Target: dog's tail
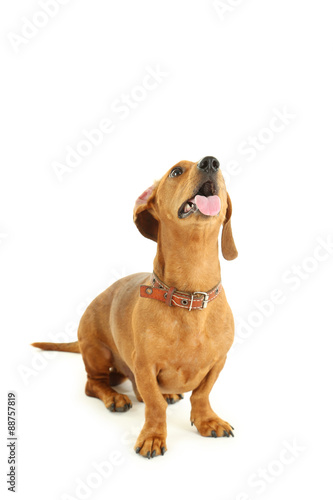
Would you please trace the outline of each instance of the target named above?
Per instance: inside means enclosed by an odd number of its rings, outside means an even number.
[[[50,351],[61,351],[75,353],[80,353],[79,344],[77,340],[76,342],[64,343],[56,343],[38,342],[30,344],[34,347]]]

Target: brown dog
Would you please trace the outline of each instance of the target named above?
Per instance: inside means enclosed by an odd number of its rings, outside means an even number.
[[[230,221],[232,207],[217,160],[212,157],[206,157],[196,163],[182,161],[169,170],[160,181],[155,183],[138,198],[134,210],[134,221],[142,235],[157,242],[157,252],[154,262],[154,273],[138,273],[119,280],[97,297],[87,308],[79,324],[78,342],[66,344],[36,343],[31,345],[48,350],[81,352],[87,373],[86,395],[101,399],[109,410],[116,412],[126,411],[132,407],[130,398],[115,391],[113,387],[129,377],[137,399],[146,403],[145,423],[135,445],[136,452],[148,458],[163,454],[166,450],[166,406],[183,398],[182,393],[191,391],[191,423],[195,425],[202,436],[233,436],[231,425],[219,418],[213,411],[209,402],[209,394],[226,360],[226,355],[233,342],[234,332],[233,317],[220,282],[220,265],[218,255],[218,234],[222,224],[222,254],[229,261],[238,256],[233,239]]]

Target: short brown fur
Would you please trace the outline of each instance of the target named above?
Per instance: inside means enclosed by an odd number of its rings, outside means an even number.
[[[112,387],[129,378],[132,383],[137,400],[145,402],[145,423],[135,445],[135,451],[148,458],[163,454],[166,450],[166,414],[167,402],[175,402],[182,398],[182,393],[191,391],[191,420],[201,435],[218,437],[233,435],[231,425],[217,416],[209,404],[209,394],[223,367],[234,336],[234,322],[224,291],[203,310],[192,310],[170,307],[161,302],[140,297],[139,290],[141,284],[152,285],[152,273],[138,273],[119,280],[98,296],[87,308],[80,322],[78,332],[78,342],[67,344],[36,343],[32,345],[43,349],[81,352],[87,373],[86,395],[101,399],[110,411],[126,411],[132,407],[129,397],[119,393]],[[178,218],[178,211],[183,202],[190,198],[203,181],[214,176],[203,175],[197,167],[197,163],[183,161],[174,166],[182,168],[183,172],[179,177],[173,178],[169,176],[171,169],[137,200],[134,211],[134,221],[143,235],[157,242],[157,252],[154,261],[154,272],[166,284],[184,292],[209,291],[220,281],[220,265],[218,255],[218,234],[222,224],[222,253],[227,260],[235,259],[237,253],[232,234],[230,220],[232,210],[231,203],[220,169],[213,178],[221,204],[219,215],[208,217],[197,212],[184,219]]]

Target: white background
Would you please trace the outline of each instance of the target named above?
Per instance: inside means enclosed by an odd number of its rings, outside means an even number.
[[[6,445],[6,391],[15,390],[18,402],[18,478],[16,498],[53,499],[84,498],[84,490],[75,492],[79,480],[94,486],[85,498],[201,498],[232,500],[330,497],[332,493],[331,470],[332,422],[331,401],[332,359],[332,281],[333,255],[323,248],[317,253],[319,242],[333,237],[332,220],[332,7],[330,1],[250,0],[223,2],[230,10],[218,12],[212,0],[71,1],[61,6],[52,18],[40,16],[41,6],[35,0],[1,3],[1,119],[0,250],[1,272],[1,489],[6,493],[7,454]],[[87,303],[119,277],[136,271],[151,271],[156,244],[141,237],[131,220],[135,198],[180,159],[195,160],[212,154],[220,159],[234,208],[233,230],[240,257],[232,262],[222,261],[222,280],[237,323],[237,342],[210,397],[214,410],[235,427],[235,439],[208,439],[201,437],[189,422],[189,397],[168,409],[168,453],[151,461],[138,457],[132,449],[144,418],[144,406],[136,401],[128,383],[123,387],[134,403],[127,414],[110,414],[100,401],[84,396],[85,373],[80,355],[60,353],[48,360],[28,345],[34,341],[46,341],[57,333],[74,340],[80,316]],[[71,171],[57,178],[53,162],[65,162],[66,151],[84,139],[83,130],[92,131],[105,117],[115,122],[115,128]],[[110,108],[112,103],[128,94],[144,97],[124,118]],[[139,91],[149,67],[165,74],[154,90]],[[14,50],[13,34],[21,37],[27,19],[44,24]],[[119,458],[108,478],[99,479],[93,465],[108,460],[112,453]],[[293,116],[278,133],[266,131],[277,111]],[[259,150],[244,155],[244,142],[259,136]],[[280,290],[280,304],[268,305],[273,289]],[[266,304],[266,318],[258,310],[258,302]],[[288,446],[297,446],[294,455],[287,451]],[[230,174],[231,161],[237,168]]]

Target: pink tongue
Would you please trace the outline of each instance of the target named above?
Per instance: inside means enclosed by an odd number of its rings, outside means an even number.
[[[220,198],[216,195],[207,197],[199,195],[198,195],[194,197],[194,202],[202,214],[210,216],[213,216],[218,214],[221,208],[221,203]]]

